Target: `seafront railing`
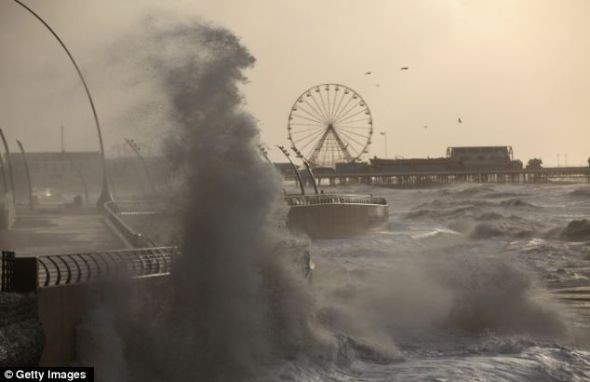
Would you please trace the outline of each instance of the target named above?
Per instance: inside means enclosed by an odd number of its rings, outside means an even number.
[[[165,275],[170,273],[174,260],[179,254],[178,247],[154,247],[149,248],[79,253],[59,254],[31,257],[16,257],[13,252],[2,251],[2,291],[9,292],[28,292],[42,288],[94,282],[108,278],[139,278],[143,277]]]
[[[124,238],[132,246],[136,248],[155,247],[154,242],[140,233],[135,231],[130,225],[125,222],[121,216],[127,208],[130,210],[133,208],[126,204],[127,202],[110,201],[103,204],[103,207],[106,215],[105,217]],[[134,203],[133,207],[138,207]]]
[[[153,215],[162,214],[166,209],[166,205],[162,200],[152,199],[144,200],[146,199],[134,200],[130,199],[128,200],[116,200],[105,203],[120,215]]]
[[[14,262],[15,256],[14,252],[2,251],[0,275],[0,291],[4,292],[6,291],[10,291],[14,283]]]
[[[387,203],[386,199],[381,197],[376,197],[369,195],[338,194],[337,194],[322,194],[318,195],[289,195],[284,197],[289,206],[303,206],[310,205],[333,204],[367,204],[386,205]]]

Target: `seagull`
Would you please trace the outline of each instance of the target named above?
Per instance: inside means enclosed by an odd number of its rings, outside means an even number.
[[[459,116],[458,121],[458,123],[461,124],[462,122],[462,120]]]
[[[404,66],[400,68],[400,71],[407,70],[409,70],[409,67],[408,66]]]
[[[371,71],[367,71],[366,73],[365,71],[365,75],[369,75],[373,73]]]

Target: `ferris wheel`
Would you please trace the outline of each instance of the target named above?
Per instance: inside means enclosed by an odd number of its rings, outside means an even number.
[[[309,88],[298,97],[291,109],[288,121],[288,137],[294,150],[298,152],[314,166],[332,166],[340,162],[353,162],[368,151],[373,131],[372,115],[368,106],[362,97],[355,90],[340,84],[323,84]]]

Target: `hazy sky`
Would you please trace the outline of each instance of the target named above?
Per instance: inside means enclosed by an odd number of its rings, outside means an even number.
[[[219,0],[116,1],[66,0],[23,0],[45,17],[70,47],[86,75],[104,126],[106,146],[111,152],[127,136],[148,147],[157,147],[162,122],[155,115],[150,98],[159,99],[158,90],[137,83],[131,63],[137,51],[124,51],[121,41],[144,35],[145,17],[196,17],[225,26],[237,34],[257,59],[256,66],[246,74],[251,82],[244,87],[249,109],[260,121],[263,139],[270,146],[287,143],[286,124],[289,110],[299,94],[312,85],[336,82],[346,84],[359,92],[371,107],[376,131],[369,155],[384,155],[383,131],[387,133],[389,154],[407,157],[443,156],[448,145],[513,145],[516,158],[541,157],[546,164],[565,163],[566,154],[569,165],[584,163],[590,155],[590,1],[582,0]],[[12,142],[19,137],[31,151],[60,150],[59,125],[65,125],[67,150],[83,150],[97,148],[91,113],[74,71],[63,52],[41,25],[11,0],[0,0],[0,124]],[[410,66],[410,71],[399,71],[400,66]],[[281,159],[273,148],[272,159]],[[121,55],[131,59],[122,65]]]

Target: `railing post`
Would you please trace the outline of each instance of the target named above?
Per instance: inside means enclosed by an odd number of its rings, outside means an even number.
[[[153,247],[142,249],[134,249],[125,251],[103,252],[80,254],[49,255],[37,257],[16,257],[13,252],[2,251],[1,266],[1,291],[23,293],[36,292],[39,288],[68,285],[99,280],[103,276],[116,275],[124,272],[132,278],[170,272],[171,264],[179,253],[177,247]]]
[[[14,292],[23,293],[36,292],[38,287],[38,257],[30,257],[18,258],[14,257],[14,267],[12,277],[12,291]]]
[[[12,252],[6,251],[2,251],[1,267],[1,292],[9,292],[13,291],[14,287],[13,283],[15,254]]]

